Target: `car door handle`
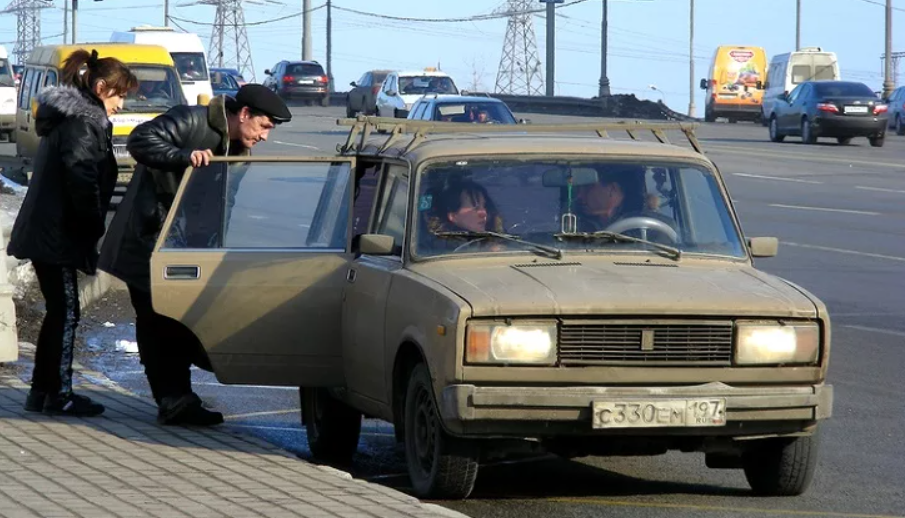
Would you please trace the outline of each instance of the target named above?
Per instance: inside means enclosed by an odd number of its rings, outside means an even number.
[[[348,283],[353,283],[356,281],[357,277],[357,271],[353,268],[352,268],[348,270],[346,278]]]
[[[200,266],[185,266],[182,265],[178,266],[165,266],[164,278],[168,280],[196,280],[200,278]]]

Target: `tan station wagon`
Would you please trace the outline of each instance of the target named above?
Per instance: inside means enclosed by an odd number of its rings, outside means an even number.
[[[390,421],[404,447],[414,490],[421,497],[465,498],[470,494],[481,462],[518,451],[546,451],[569,457],[592,455],[657,455],[672,450],[704,453],[710,468],[742,469],[757,495],[796,495],[805,491],[816,469],[819,421],[831,416],[833,388],[825,383],[830,347],[830,322],[824,303],[797,285],[755,269],[751,258],[776,255],[776,238],[745,238],[718,169],[702,154],[691,125],[626,123],[509,127],[364,118],[337,121],[352,129],[334,157],[226,159],[187,173],[151,261],[155,310],[183,322],[199,339],[221,383],[299,386],[311,453],[326,460],[350,461],[357,448],[363,415]],[[678,129],[692,147],[671,145],[665,135]],[[632,138],[610,138],[617,129]]]

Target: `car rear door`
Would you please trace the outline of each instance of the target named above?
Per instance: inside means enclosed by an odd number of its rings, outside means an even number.
[[[340,386],[344,384],[341,336],[342,292],[350,260],[351,174],[355,159],[334,157],[287,159],[268,157],[251,159],[246,162],[218,160],[207,167],[187,172],[157,243],[151,260],[151,281],[154,310],[184,324],[200,339],[218,379],[224,383],[314,387]]]

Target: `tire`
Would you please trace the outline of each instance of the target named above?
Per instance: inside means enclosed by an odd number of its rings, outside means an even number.
[[[895,123],[895,130],[897,135],[901,136],[905,135],[905,124],[902,120],[900,115],[897,115]]]
[[[852,137],[838,137],[837,140],[838,144],[842,146],[845,146],[850,144],[852,140]]]
[[[871,146],[874,147],[883,147],[885,143],[885,135],[886,134],[874,137],[869,137],[869,141]]]
[[[332,396],[325,389],[300,389],[300,398],[302,402],[302,420],[307,432],[309,448],[313,456],[317,459],[330,462],[349,464],[357,450],[361,430],[362,414]]]
[[[778,126],[778,122],[775,116],[771,117],[769,122],[770,140],[776,143],[780,143],[784,141],[785,136],[779,132]]]
[[[453,499],[466,499],[472,492],[478,471],[478,450],[475,443],[449,436],[443,430],[433,393],[432,383],[427,367],[422,362],[413,369],[406,389],[404,421],[405,425],[404,442],[407,466],[415,495],[420,498]]]
[[[17,132],[18,131],[14,130],[9,133],[9,142],[12,143],[16,143],[17,141]]]
[[[330,105],[330,96],[328,95],[329,96],[325,96],[320,99],[320,106],[323,107],[329,107]]]
[[[743,455],[742,462],[745,475],[754,493],[760,496],[797,496],[803,494],[808,489],[816,469],[819,447],[819,437],[815,431],[815,435],[804,437],[759,440],[752,444]]]
[[[801,124],[801,133],[802,143],[807,145],[811,145],[817,143],[817,139],[813,132],[810,124],[807,118],[803,118]]]
[[[346,99],[346,117],[348,118],[352,118],[356,117],[357,114],[355,110],[351,107],[351,103],[350,99]]]
[[[716,119],[713,114],[712,110],[706,109],[705,110],[705,122],[712,123],[716,121]]]

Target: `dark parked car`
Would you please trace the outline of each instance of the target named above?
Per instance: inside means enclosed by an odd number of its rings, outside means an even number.
[[[211,74],[218,73],[224,73],[228,75],[232,76],[240,87],[247,83],[247,82],[242,75],[237,69],[233,68],[220,68],[214,67],[209,69]]]
[[[812,81],[799,84],[790,94],[780,96],[769,121],[770,139],[774,142],[782,142],[786,136],[800,136],[805,144],[814,144],[819,137],[834,137],[842,145],[848,144],[854,137],[867,137],[873,147],[883,147],[888,121],[888,106],[865,84],[857,82],[835,81]]]
[[[897,135],[905,135],[905,87],[900,87],[894,90],[886,101],[888,106],[888,118],[891,128],[894,128]]]
[[[264,70],[268,76],[262,84],[268,87],[285,99],[301,99],[307,102],[319,101],[322,106],[329,106],[330,99],[329,80],[322,66],[315,61],[281,61],[271,70]]]
[[[468,123],[509,124],[516,124],[523,121],[518,121],[504,102],[498,99],[488,97],[430,94],[419,99],[412,107],[407,119],[418,120]]]
[[[235,77],[230,74],[222,72],[213,72],[211,75],[211,84],[213,93],[215,96],[226,95],[233,97],[237,94],[240,87]]]
[[[386,77],[390,72],[389,70],[372,70],[367,72],[357,81],[350,82],[352,89],[347,96],[346,103],[346,111],[348,117],[353,117],[360,113],[368,115],[372,115],[377,113],[376,104],[376,97]]]

